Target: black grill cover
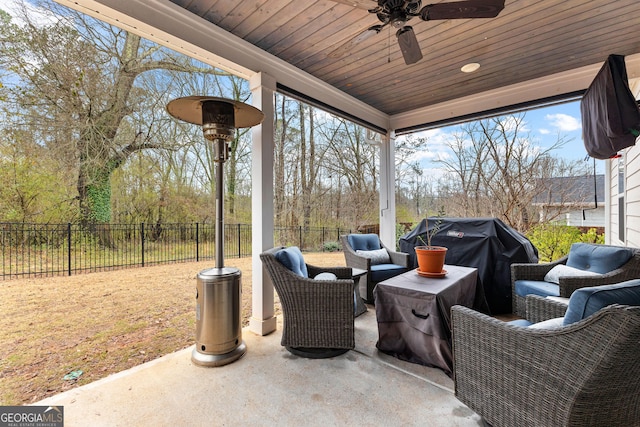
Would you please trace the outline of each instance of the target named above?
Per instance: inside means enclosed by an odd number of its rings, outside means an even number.
[[[581,103],[581,109],[584,145],[588,154],[592,157],[598,159],[607,159],[615,156],[617,152],[627,147],[635,145],[636,138],[640,129],[640,110],[629,87],[625,61],[623,55],[610,55],[583,96]]]
[[[484,291],[484,302],[481,295],[476,297],[475,308],[491,314],[503,314],[512,312],[511,301],[511,286],[510,267],[512,263],[538,263],[538,251],[526,237],[496,218],[442,218],[440,230],[431,240],[431,245],[448,247],[445,264],[457,265],[477,268],[481,287]],[[400,238],[399,243],[400,251],[410,254],[410,266],[417,267],[414,247],[422,244],[417,238],[418,234],[426,241],[426,222],[424,218],[414,229]],[[432,230],[437,218],[429,218],[429,229]]]

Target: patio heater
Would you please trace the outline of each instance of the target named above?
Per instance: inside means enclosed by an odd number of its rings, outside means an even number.
[[[241,102],[222,98],[203,96],[189,96],[173,100],[166,105],[168,113],[178,119],[202,126],[205,138],[212,143],[214,156],[216,193],[215,232],[215,267],[203,270],[197,275],[196,294],[196,344],[191,357],[193,363],[202,366],[222,366],[239,359],[246,351],[246,345],[242,339],[241,320],[241,273],[239,269],[231,267],[224,267],[224,207],[223,166],[228,157],[230,140],[234,138],[235,129],[255,126],[261,123],[264,117],[263,113],[254,107]]]

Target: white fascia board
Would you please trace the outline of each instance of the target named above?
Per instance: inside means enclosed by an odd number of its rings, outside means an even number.
[[[248,80],[254,75],[261,72],[270,75],[278,82],[301,93],[384,129],[389,129],[389,115],[384,113],[307,73],[264,51],[198,16],[167,0],[55,0],[57,3],[79,11],[157,43]]]
[[[391,116],[390,128],[395,130],[414,127],[429,123],[456,118],[479,112],[502,108],[518,104],[552,97],[587,89],[607,58],[603,58],[603,62],[516,84],[415,110]],[[640,77],[640,54],[626,56],[625,60],[629,79]]]

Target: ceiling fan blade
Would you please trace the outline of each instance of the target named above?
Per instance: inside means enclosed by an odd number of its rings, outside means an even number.
[[[424,20],[439,20],[456,19],[479,18],[494,18],[503,10],[504,6],[505,0],[468,0],[461,1],[433,4],[423,7],[420,12],[420,17]]]
[[[371,27],[360,33],[328,54],[328,57],[335,58],[339,58],[352,51],[353,48],[360,43],[379,33],[383,27],[383,25],[375,25]]]
[[[332,0],[336,2],[361,9],[366,10],[374,9],[378,5],[376,0]]]
[[[411,26],[405,26],[397,31],[396,36],[406,64],[410,65],[417,62],[423,58],[420,47],[418,43],[414,32]]]

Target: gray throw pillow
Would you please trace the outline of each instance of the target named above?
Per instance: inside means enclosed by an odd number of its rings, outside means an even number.
[[[362,250],[357,250],[356,253],[366,258],[371,259],[371,264],[373,265],[390,263],[390,258],[388,253],[385,248],[380,248],[382,249],[366,251]]]
[[[550,319],[540,322],[532,324],[529,328],[534,329],[555,329],[562,328],[564,325],[563,320],[564,322],[564,320],[563,316],[559,318],[554,318]]]
[[[324,272],[320,273],[314,277],[314,280],[319,280],[332,281],[337,280],[337,276],[333,273],[327,272]]]
[[[558,284],[561,277],[570,277],[593,276],[599,276],[600,274],[567,266],[563,264],[558,264],[560,265],[555,266],[545,275],[544,280],[546,282]]]

